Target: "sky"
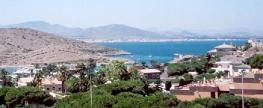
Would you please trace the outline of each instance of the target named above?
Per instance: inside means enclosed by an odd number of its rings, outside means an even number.
[[[84,28],[112,24],[123,24],[146,29],[166,30],[170,30],[179,28],[182,29],[205,30],[218,30],[241,29],[247,29],[255,31],[263,31],[263,0],[0,0],[0,25],[12,24],[30,21],[45,21],[54,24],[59,24],[71,27],[79,27]]]

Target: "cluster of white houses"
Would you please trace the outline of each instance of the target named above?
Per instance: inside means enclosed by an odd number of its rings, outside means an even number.
[[[34,66],[23,66],[25,67],[20,67],[14,72],[9,75],[12,79],[12,81],[16,87],[20,87],[27,86],[31,85],[34,80],[34,77],[37,71],[41,70],[39,69],[34,68]],[[56,78],[58,77],[52,76],[48,76],[46,77],[42,77],[40,83],[41,84],[40,87],[42,89],[45,91],[50,92],[62,92],[62,81],[58,81],[60,80]]]
[[[220,56],[220,61],[214,63],[214,67],[212,69],[216,70],[216,72],[220,72],[220,71],[224,72],[228,72],[229,76],[235,77],[233,76],[239,76],[241,72],[241,71],[246,72],[250,72],[251,69],[249,65],[245,64],[244,65],[244,61],[250,56],[246,56],[243,52],[238,50],[235,46],[231,45],[228,45],[224,43],[224,44],[217,46],[212,50],[208,52],[209,54],[214,55]]]
[[[227,93],[232,94],[237,96],[241,96],[243,90],[243,96],[254,98],[263,98],[263,70],[256,69],[252,69],[249,65],[244,64],[243,61],[247,58],[251,56],[252,55],[247,55],[240,51],[238,51],[238,49],[232,45],[223,44],[216,47],[212,50],[208,52],[209,54],[221,56],[221,60],[215,63],[213,69],[215,69],[217,73],[218,72],[222,71],[224,72],[228,72],[228,77],[217,79],[218,78],[211,80],[205,80],[200,82],[194,83],[180,87],[170,90],[171,93],[176,95],[178,99],[183,100],[190,101],[199,98],[209,97],[216,98],[221,94],[223,93]],[[250,41],[248,41],[252,46],[253,47],[263,47],[263,44],[257,41],[248,40]]]

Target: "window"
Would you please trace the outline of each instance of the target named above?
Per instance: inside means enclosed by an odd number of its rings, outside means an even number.
[[[55,88],[54,86],[52,90],[55,90]]]
[[[46,88],[46,90],[49,90],[49,88]]]

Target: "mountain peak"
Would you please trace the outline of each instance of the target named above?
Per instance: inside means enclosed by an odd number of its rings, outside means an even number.
[[[44,26],[51,25],[49,23],[42,21],[29,21],[31,22],[26,22],[15,24],[14,25],[24,26],[26,25],[30,26],[33,25],[37,26],[36,25],[40,26]]]
[[[111,25],[100,26],[100,28],[130,28],[137,29],[137,28],[126,25],[122,24],[109,24]],[[98,28],[98,27],[97,26],[97,28]]]

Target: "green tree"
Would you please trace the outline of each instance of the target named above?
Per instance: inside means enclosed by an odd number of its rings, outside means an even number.
[[[2,79],[3,85],[4,86],[12,86],[11,78],[8,76],[10,73],[4,69],[1,69],[0,76],[1,81]]]
[[[63,65],[59,68],[60,76],[59,74],[60,79],[62,82],[62,93],[65,93],[66,92],[65,83],[68,77],[68,73],[67,75],[68,71],[68,67],[67,67],[64,65]]]
[[[246,42],[242,47],[241,45],[241,50],[244,51],[246,51],[252,47],[252,45],[250,43]]]
[[[253,68],[263,69],[263,55],[261,54],[257,54],[255,55],[254,55],[250,58],[248,59],[249,65]]]
[[[158,61],[154,60],[151,60],[150,63],[152,68],[159,69],[160,69],[160,63],[159,65]]]
[[[48,76],[50,73],[57,72],[58,71],[58,67],[54,64],[48,64],[46,68],[46,71],[48,72]]]
[[[71,92],[75,93],[78,92],[84,92],[90,89],[95,82],[95,74],[96,62],[94,59],[89,59],[86,65],[83,63],[79,64],[78,63],[76,67],[77,71],[79,74],[80,75],[78,80],[75,80],[74,84],[73,82],[73,88],[72,86]]]
[[[183,76],[184,80],[188,83],[192,82],[193,80],[193,76],[191,74],[185,73]]]
[[[36,73],[34,77],[33,83],[37,84],[35,85],[39,87],[42,85],[43,74],[43,71],[40,71]]]
[[[106,74],[104,72],[100,71],[96,73],[95,79],[95,83],[99,85],[106,83],[107,79],[106,81]]]
[[[167,66],[167,70],[168,76],[180,75],[184,75],[182,74],[187,73],[187,66],[186,68],[185,64],[181,63],[177,63],[175,64],[170,64]]]
[[[102,65],[99,70],[98,73],[104,73],[106,78],[106,80],[110,80],[114,79],[114,74],[111,70],[109,65]]]
[[[165,90],[170,90],[170,89],[172,86],[172,82],[170,81],[166,81],[165,84]]]
[[[120,61],[116,61],[118,60],[114,61],[111,63],[111,67],[112,71],[113,72],[116,77],[117,75],[117,79],[123,80],[127,80],[130,79],[130,74],[127,70],[126,66],[125,66],[124,62]]]
[[[141,63],[144,68],[148,67],[147,66],[147,63],[144,61],[141,62]]]
[[[91,83],[91,82],[88,76],[87,75],[88,72],[86,71],[88,70],[86,65],[83,63],[79,64],[78,63],[76,67],[78,74],[79,72],[79,76],[80,75],[78,80],[75,80],[74,84],[73,82],[73,88],[71,92],[75,93],[78,92],[84,92],[88,90]]]
[[[5,104],[8,108],[21,107],[25,106],[25,103],[37,105],[42,105],[50,107],[57,101],[51,96],[38,88],[32,87],[21,87],[17,88],[11,87],[7,87],[9,88],[0,88],[0,98],[3,99],[4,97],[4,106]]]
[[[141,77],[138,71],[135,67],[131,67],[129,70],[131,79],[135,80],[139,80]]]

